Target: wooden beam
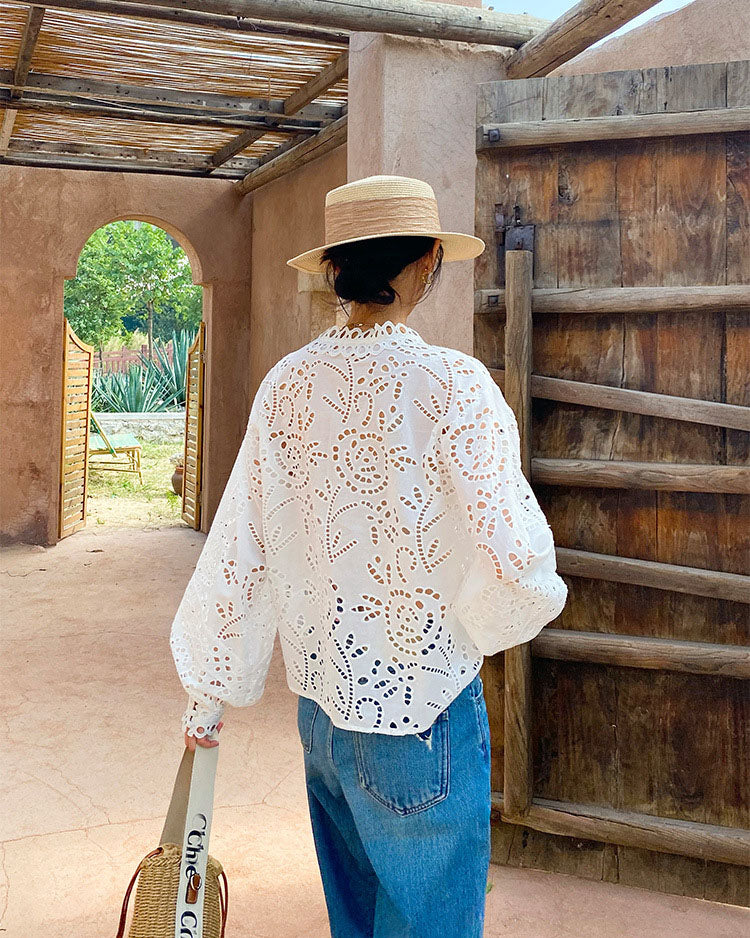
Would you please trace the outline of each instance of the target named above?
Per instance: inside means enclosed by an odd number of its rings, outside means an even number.
[[[544,832],[587,840],[598,841],[666,853],[695,857],[702,860],[746,866],[750,855],[750,830],[720,826],[590,805],[534,798],[528,812],[521,818],[507,813],[502,792],[492,792],[492,809],[506,821]]]
[[[558,547],[556,551],[558,572],[569,575],[629,584],[743,603],[750,603],[750,576],[702,569],[595,553],[574,549]]]
[[[147,148],[97,145],[90,143],[39,141],[15,137],[5,155],[5,162],[18,165],[30,165],[77,169],[131,171],[193,176],[205,176],[208,163],[206,158],[198,154],[185,153]],[[241,179],[258,161],[243,159],[232,161],[220,169],[220,178]]]
[[[236,185],[237,193],[244,195],[275,179],[316,159],[346,142],[347,128],[347,117],[345,116],[331,123],[316,135],[301,142],[279,155],[275,155],[266,162],[262,161],[258,168],[250,173]]]
[[[285,115],[295,114],[307,106],[326,90],[338,82],[348,73],[348,52],[344,52],[328,66],[306,83],[282,103],[282,110]],[[252,131],[245,131],[226,144],[211,157],[211,166],[218,167],[262,137],[263,133]]]
[[[243,114],[230,115],[214,114],[208,111],[191,112],[180,108],[147,108],[140,105],[96,104],[74,98],[66,98],[58,95],[44,96],[32,91],[27,91],[21,100],[13,102],[4,94],[0,94],[0,108],[14,107],[22,111],[51,111],[58,113],[82,114],[91,117],[115,118],[119,120],[134,121],[162,124],[177,124],[190,127],[217,127],[227,130],[233,130],[239,127],[253,128],[266,134],[270,131],[281,134],[310,135],[317,133],[321,126],[317,122],[301,121],[293,117],[285,117],[278,124],[267,119]]]
[[[270,131],[281,133],[314,134],[320,129],[321,123],[284,115],[258,116],[252,113],[217,113],[205,110],[193,110],[178,107],[150,106],[113,102],[97,102],[78,97],[27,90],[21,100],[11,102],[6,92],[0,94],[0,107],[12,106],[20,110],[41,110],[55,112],[71,112],[91,116],[127,120],[233,129],[241,127],[259,129],[264,134]]]
[[[17,60],[14,71],[13,87],[10,95],[12,100],[20,99],[23,93],[23,88],[29,72],[32,58],[45,13],[44,7],[33,6],[29,8]]]
[[[536,458],[532,460],[532,479],[537,484],[613,488],[621,488],[658,491],[750,494],[750,468],[741,466],[652,463],[646,462],[582,459],[558,459]]]
[[[2,126],[0,124],[0,158],[5,155],[9,147],[15,121],[18,111],[15,109],[7,108],[3,114]]]
[[[505,256],[506,297],[507,303],[505,338],[505,397],[516,417],[520,439],[521,468],[528,479],[531,472],[531,387],[533,327],[531,302],[533,281],[533,252],[525,250],[508,250]],[[531,804],[533,792],[533,775],[531,743],[532,699],[530,642],[525,642],[505,650],[504,656],[504,792],[508,810],[515,815],[523,815]]]
[[[150,19],[159,8],[173,9],[252,19],[264,22],[306,24],[350,31],[363,31],[486,44],[517,48],[541,32],[550,22],[523,14],[511,14],[422,0],[128,0],[128,8],[142,11],[138,15]],[[46,7],[63,6],[68,9],[91,8],[79,0],[52,0]],[[100,0],[98,10],[118,14],[122,5],[116,0]]]
[[[750,407],[719,402],[706,401],[638,390],[614,387],[536,375],[532,375],[531,388],[533,397],[586,406],[705,424],[750,432]],[[504,383],[504,373],[503,369],[489,368],[490,373],[502,388]]]
[[[607,36],[636,16],[654,6],[659,0],[581,0],[506,60],[506,78],[515,79],[547,75],[553,69],[577,55],[595,42]]]
[[[43,7],[29,7],[15,67],[10,74],[10,82],[9,101],[16,106],[6,107],[0,129],[0,157],[4,156],[8,150],[19,108],[16,103],[21,99],[30,67],[31,60],[42,23],[45,11]]]
[[[607,665],[736,678],[750,680],[750,647],[635,635],[587,632],[573,630],[544,628],[531,642],[532,655],[540,658]]]
[[[284,38],[338,45],[348,43],[349,32],[341,30],[326,30],[289,23],[275,23],[231,15],[221,15],[200,11],[197,4],[194,10],[156,6],[146,9],[136,2],[104,0],[54,0],[44,6],[52,8],[108,14],[137,18],[160,22],[168,22],[260,36],[269,35]]]
[[[279,122],[286,122],[285,99],[250,98],[243,96],[193,90],[189,91],[168,88],[132,85],[124,83],[85,78],[72,78],[33,71],[27,78],[25,89],[69,98],[105,100],[123,104],[180,108],[191,113],[207,112],[227,117],[237,114]],[[343,105],[331,104],[308,104],[297,112],[296,117],[317,124],[339,118],[343,113]],[[12,89],[14,79],[13,70],[0,68],[0,89]]]
[[[532,293],[532,309],[534,313],[573,314],[629,314],[638,315],[672,311],[712,313],[730,311],[750,311],[750,284],[731,284],[718,286],[666,287],[642,287],[534,289]],[[505,291],[501,289],[475,290],[475,312],[479,314],[505,312]]]
[[[284,103],[284,114],[289,115],[295,114],[342,80],[348,75],[349,57],[348,51],[345,51],[327,66],[286,99]]]
[[[229,141],[217,151],[211,155],[209,160],[208,173],[212,174],[233,157],[264,136],[268,132],[265,130],[248,130],[243,132]]]
[[[477,128],[477,152],[498,149],[569,145],[575,143],[619,139],[635,139],[702,134],[716,134],[746,131],[750,129],[750,107],[737,107],[678,112],[598,117],[592,118],[484,124]]]

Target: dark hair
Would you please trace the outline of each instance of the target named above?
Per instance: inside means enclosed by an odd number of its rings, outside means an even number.
[[[393,303],[398,293],[391,285],[391,281],[410,264],[423,257],[431,250],[436,239],[428,236],[385,236],[345,244],[328,248],[322,256],[322,260],[327,262],[326,279],[335,294],[343,301],[354,301],[362,304],[373,303],[386,306]],[[442,243],[439,248],[431,280],[423,294],[424,297],[434,285],[442,265],[443,251]]]

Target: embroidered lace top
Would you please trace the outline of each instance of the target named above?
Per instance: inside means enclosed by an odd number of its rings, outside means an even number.
[[[263,693],[277,630],[290,689],[317,701],[337,728],[398,735],[423,731],[475,676],[485,656],[529,640],[562,611],[568,589],[557,573],[552,532],[521,469],[517,422],[497,385],[481,361],[454,349],[428,344],[416,330],[402,323],[387,322],[365,327],[334,326],[280,360],[264,377],[253,403],[244,439],[200,556],[172,624],[170,643],[179,676],[189,696],[182,727],[199,737],[213,732],[227,704],[240,707],[256,703]]]

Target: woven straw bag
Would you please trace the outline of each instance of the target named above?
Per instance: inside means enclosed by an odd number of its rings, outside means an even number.
[[[224,938],[228,906],[228,883],[222,864],[207,853],[213,802],[213,786],[218,748],[197,747],[194,753],[185,748],[178,772],[159,846],[143,857],[132,876],[123,900],[117,938],[124,938],[129,901],[134,885],[136,889],[128,938]]]

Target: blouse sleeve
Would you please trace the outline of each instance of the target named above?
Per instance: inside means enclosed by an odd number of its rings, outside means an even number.
[[[254,703],[262,696],[271,660],[276,629],[274,616],[269,613],[265,551],[261,509],[262,499],[258,428],[251,415],[242,444],[194,571],[179,606],[171,628],[170,644],[179,677],[188,695],[188,706],[182,718],[182,728],[196,736],[212,735],[227,703],[240,708]]]
[[[564,609],[568,588],[557,572],[552,531],[521,468],[519,432],[516,417],[488,372],[460,404],[461,415],[436,426],[442,465],[460,526],[467,536],[467,568],[452,607],[480,652],[489,655],[530,640]]]

